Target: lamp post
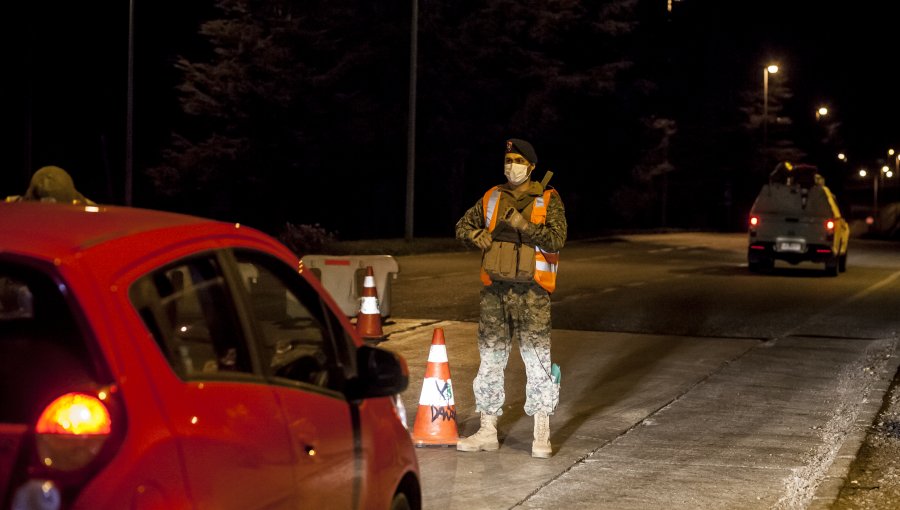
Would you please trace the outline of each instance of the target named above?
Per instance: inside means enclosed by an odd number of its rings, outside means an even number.
[[[827,116],[829,111],[827,107],[823,106],[821,106],[816,110],[815,115],[817,121]]]
[[[879,184],[880,178],[879,180],[880,175],[877,174],[873,176],[873,227],[877,227],[879,214],[878,199]]]
[[[875,228],[878,220],[878,197],[879,179],[880,175],[877,173],[871,177],[873,177],[873,199],[872,228]],[[860,177],[865,178],[868,174],[867,169],[860,169],[859,172]]]
[[[764,75],[763,82],[763,145],[764,159],[765,159],[768,147],[767,141],[768,121],[768,88],[769,74],[774,74],[778,72],[778,66],[773,64],[764,67],[763,74]]]
[[[894,161],[894,174],[900,175],[900,154],[896,154],[894,149],[892,148],[888,149],[888,154]]]
[[[132,206],[133,196],[133,111],[134,52],[133,50],[134,42],[134,0],[129,0],[127,61],[126,107],[125,181],[124,202],[126,206]]]
[[[412,0],[411,4],[412,10],[411,20],[410,53],[408,119],[407,160],[405,216],[404,239],[408,242],[413,241],[414,229],[414,201],[415,179],[416,118],[417,88],[418,16],[418,0]]]

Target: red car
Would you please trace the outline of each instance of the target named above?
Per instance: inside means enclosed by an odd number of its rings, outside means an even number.
[[[408,384],[408,368],[401,356],[363,343],[335,303],[293,253],[272,238],[248,227],[182,215],[130,208],[2,202],[0,212],[0,509],[300,509],[420,509],[419,469],[398,395]]]

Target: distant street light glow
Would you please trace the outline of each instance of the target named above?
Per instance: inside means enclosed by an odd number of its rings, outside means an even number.
[[[859,176],[861,177],[865,177],[869,174],[867,174],[867,170],[863,169],[860,169],[859,172]]]
[[[823,106],[818,109],[817,112],[820,116],[824,116],[828,114],[828,108]]]
[[[838,159],[842,161],[846,162],[847,158],[845,154],[843,153],[839,153],[837,156]]]

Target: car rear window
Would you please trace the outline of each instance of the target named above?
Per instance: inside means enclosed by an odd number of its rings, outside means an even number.
[[[97,379],[84,334],[65,295],[69,291],[64,283],[55,281],[46,273],[33,267],[0,261],[0,403],[0,423],[33,423],[42,409],[47,403],[65,392],[100,383]]]
[[[753,207],[752,212],[756,214],[781,214],[799,216],[812,216],[827,217],[838,216],[832,209],[825,189],[818,185],[808,188],[775,183],[765,185],[759,194]]]

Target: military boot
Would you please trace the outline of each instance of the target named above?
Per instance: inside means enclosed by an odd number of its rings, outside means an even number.
[[[480,426],[478,431],[474,434],[457,442],[457,450],[462,451],[493,451],[499,449],[499,445],[496,427],[498,416],[481,413]]]
[[[550,441],[549,414],[544,413],[538,413],[534,415],[534,440],[532,446],[532,457],[541,458],[550,458],[552,451]]]

